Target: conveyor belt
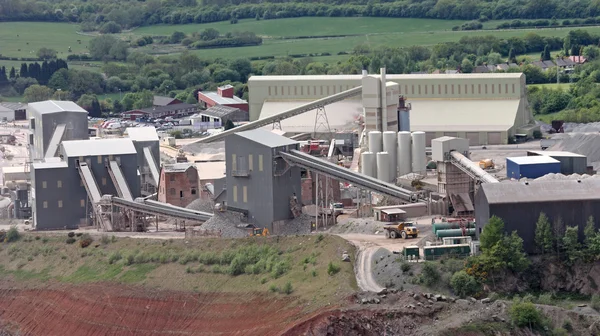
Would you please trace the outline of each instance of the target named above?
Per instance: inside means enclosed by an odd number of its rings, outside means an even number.
[[[55,129],[52,138],[51,138],[47,149],[44,157],[46,158],[55,157],[57,153],[60,144],[64,136],[66,128],[66,124],[58,124]]]
[[[117,206],[126,207],[136,211],[153,215],[168,216],[173,218],[203,222],[206,221],[212,217],[211,213],[209,217],[206,213],[199,214],[188,211],[181,211],[182,208],[176,209],[179,207],[169,208],[171,207],[158,206],[150,205],[146,203],[141,203],[134,201],[129,201],[122,198],[112,197],[112,203]]]
[[[101,195],[98,186],[92,173],[89,167],[86,162],[80,162],[79,167],[79,172],[90,200],[95,204],[101,201]]]
[[[397,186],[350,170],[312,156],[297,150],[293,150],[288,153],[284,152],[279,152],[288,163],[312,170],[325,175],[351,183],[369,190],[406,201],[417,201],[417,195],[411,191]]]
[[[168,209],[181,212],[200,216],[205,216],[206,220],[210,219],[213,215],[212,213],[203,212],[176,206],[171,204],[161,202],[152,200],[145,200],[144,203],[151,206]]]
[[[153,178],[155,182],[155,186],[158,186],[159,182],[159,176],[158,167],[156,164],[149,147],[145,147],[143,150],[145,158],[151,172],[152,178]]]
[[[472,178],[482,183],[498,183],[499,181],[491,175],[479,167],[478,165],[467,158],[462,154],[456,151],[453,151],[450,153],[452,157],[451,163],[464,172]]]
[[[109,161],[109,169],[110,175],[117,190],[118,195],[123,198],[127,200],[133,201],[133,198],[124,176],[120,168],[118,163],[115,161]]]
[[[211,136],[205,137],[194,143],[208,143],[218,141],[223,139],[227,136],[238,132],[250,130],[269,125],[274,123],[318,108],[330,104],[361,94],[362,90],[362,86],[360,86],[323,98],[319,99],[309,103],[278,113],[274,115],[242,125],[236,127]]]

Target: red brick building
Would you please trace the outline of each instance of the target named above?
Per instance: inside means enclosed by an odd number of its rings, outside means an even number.
[[[199,190],[198,173],[193,163],[177,163],[164,165],[161,170],[158,197],[158,201],[178,206],[184,207],[193,201],[199,198]]]
[[[202,92],[198,92],[198,101],[200,105],[204,108],[208,108],[219,105],[237,108],[247,112],[249,111],[249,107],[248,102],[234,95],[234,87],[230,85],[226,85],[218,88],[217,92],[212,91]]]

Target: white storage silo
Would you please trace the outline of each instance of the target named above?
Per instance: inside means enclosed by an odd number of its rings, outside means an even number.
[[[390,178],[395,179],[397,176],[397,133],[392,131],[383,132],[383,151],[388,153],[390,157],[390,174],[391,174]]]
[[[406,131],[398,132],[398,141],[397,160],[398,172],[399,176],[403,176],[412,172],[412,159],[411,152],[412,140],[411,133]]]
[[[382,133],[379,131],[372,131],[368,133],[368,142],[369,152],[376,153],[378,153],[382,151]]]
[[[425,175],[426,169],[426,137],[425,132],[418,131],[411,134],[412,138],[412,171],[417,174]]]
[[[390,182],[391,178],[389,177],[391,176],[390,169],[390,165],[389,163],[390,157],[389,153],[385,152],[380,152],[376,154],[377,166],[377,179],[381,180],[385,182]]]
[[[375,178],[377,178],[376,154],[371,152],[365,152],[361,153],[361,173],[368,176]]]

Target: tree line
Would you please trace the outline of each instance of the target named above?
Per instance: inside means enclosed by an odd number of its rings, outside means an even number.
[[[562,19],[595,17],[600,15],[600,5],[594,0],[583,0],[576,2],[564,0],[534,0],[525,2],[514,0],[493,1],[475,0],[464,1],[454,0],[413,1],[407,0],[380,2],[361,0],[340,2],[331,0],[315,2],[270,0],[266,1],[256,0],[245,1],[237,0],[204,0],[200,2],[192,0],[150,0],[143,2],[128,0],[117,2],[106,0],[99,0],[92,3],[72,0],[61,0],[41,3],[33,0],[4,0],[0,10],[0,21],[80,22],[84,29],[103,29],[110,32],[116,29],[112,23],[124,28],[146,25],[165,24],[206,23],[256,17],[266,19],[313,16],[326,17],[352,17],[357,16],[423,18],[472,20],[481,18],[502,20],[511,19]]]

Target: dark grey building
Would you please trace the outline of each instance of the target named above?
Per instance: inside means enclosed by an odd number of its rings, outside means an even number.
[[[538,151],[534,150],[532,151],[527,151],[527,156],[547,156],[560,161],[560,172],[565,175],[578,174],[587,174],[587,157],[583,155],[570,152],[562,151]]]
[[[475,212],[478,237],[489,220],[494,215],[504,220],[506,233],[516,230],[523,239],[525,248],[529,252],[533,252],[535,248],[534,240],[536,223],[541,212],[545,213],[552,223],[560,217],[566,226],[578,226],[580,239],[583,240],[583,230],[590,215],[596,219],[596,228],[600,227],[597,223],[600,219],[600,179],[589,178],[582,180],[558,180],[519,182],[487,183],[482,184],[475,196]]]
[[[133,198],[140,197],[140,180],[138,174],[138,164],[137,153],[132,140],[127,138],[113,139],[62,141],[59,152],[62,158],[48,158],[43,162],[36,162],[32,164],[32,207],[34,226],[38,230],[74,228],[85,224],[94,206],[89,199],[83,182],[77,168],[80,162],[86,162],[92,173],[101,195],[117,195],[116,187],[113,183],[107,167],[109,161],[116,161],[119,165]]]
[[[61,141],[72,140],[82,140],[89,139],[88,132],[88,112],[73,102],[69,101],[50,101],[30,103],[27,108],[30,121],[30,130],[31,132],[29,140],[30,148],[30,155],[33,160],[39,160],[45,157],[54,157]]]
[[[198,118],[200,122],[210,122],[219,123],[223,126],[230,119],[233,123],[240,122],[249,121],[249,113],[239,108],[232,107],[223,105],[216,105],[207,109],[208,110],[201,111],[195,116],[190,119],[198,120]]]
[[[273,230],[274,222],[284,221],[293,217],[290,207],[290,198],[296,196],[300,200],[301,190],[300,167],[290,167],[278,153],[300,148],[299,143],[290,139],[262,129],[248,131],[241,132],[228,136],[225,141],[226,157],[226,168],[227,206],[247,212],[249,220],[257,226],[267,228],[274,234],[279,234]]]
[[[126,130],[128,137],[132,140],[136,150],[139,170],[140,174],[140,185],[142,189],[142,194],[145,196],[155,193],[158,183],[160,168],[160,147],[159,138],[155,128],[153,127],[134,127],[132,128],[127,128]]]

